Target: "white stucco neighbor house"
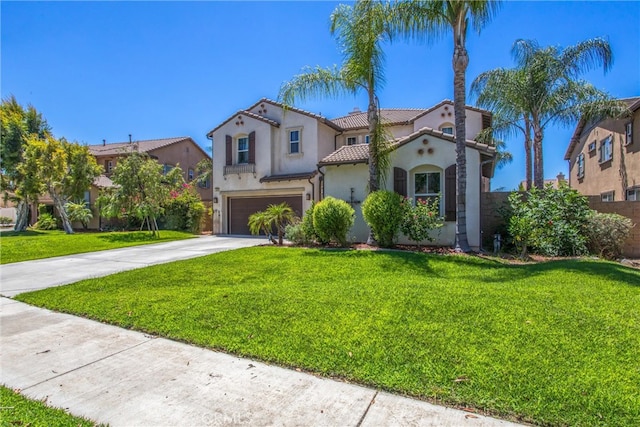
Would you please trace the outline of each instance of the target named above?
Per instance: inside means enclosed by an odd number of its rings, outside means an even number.
[[[273,203],[288,202],[301,217],[311,203],[327,196],[343,199],[352,205],[356,212],[356,220],[349,237],[354,241],[364,241],[367,237],[367,227],[362,218],[360,206],[367,194],[368,168],[368,126],[366,112],[355,110],[341,118],[329,119],[297,108],[287,107],[270,99],[262,99],[245,110],[240,110],[211,130],[206,136],[213,141],[213,182],[214,234],[249,234],[247,223],[249,215]],[[435,234],[438,244],[453,245],[455,238],[455,151],[453,101],[445,100],[428,109],[381,109],[381,116],[394,140],[386,188],[415,199],[432,197],[439,194],[441,213],[446,219],[446,225]],[[487,111],[467,106],[467,227],[470,246],[478,248],[480,244],[480,192],[488,189],[488,181],[494,172],[495,148],[472,140],[481,130],[491,126],[491,114]]]

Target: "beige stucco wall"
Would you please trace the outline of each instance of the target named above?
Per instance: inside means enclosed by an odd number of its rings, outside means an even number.
[[[455,133],[455,118],[453,105],[445,104],[417,119],[414,123],[414,130],[416,131],[425,127],[428,127],[439,131],[442,125],[449,125],[453,127]],[[466,109],[466,139],[474,139],[477,134],[482,130],[482,114],[477,111]]]
[[[640,186],[640,110],[634,113],[633,120],[633,143],[625,146],[625,125],[630,119],[617,120],[608,119],[601,122],[584,130],[580,139],[570,156],[570,186],[585,195],[599,195],[614,190],[614,201],[620,201],[625,200],[625,189]],[[599,162],[600,141],[612,135],[613,147],[613,155],[611,160],[603,163]],[[584,152],[585,168],[583,179],[578,177],[577,157]],[[596,150],[589,152],[588,145],[596,141]],[[626,176],[626,182],[622,178]]]
[[[441,191],[444,191],[444,170],[455,162],[455,143],[431,136],[426,137],[429,141],[428,147],[433,148],[433,153],[429,154],[424,148],[422,140],[426,138],[422,136],[396,149],[391,155],[391,167],[398,166],[408,171],[408,197],[414,197],[414,177],[416,173],[427,171],[441,171]],[[362,202],[367,196],[368,165],[363,164],[326,167],[325,180],[325,196],[331,196],[350,201],[352,187],[354,190],[354,200]],[[479,152],[468,147],[466,151],[467,161],[467,228],[469,244],[473,248],[478,249],[480,241],[480,156]],[[366,241],[368,230],[361,213],[361,202],[353,205],[356,212],[356,219],[349,237],[356,241]],[[447,222],[442,228],[434,232],[433,236],[437,240],[432,244],[441,245],[453,245],[455,241],[455,222]],[[386,184],[386,189],[393,191],[393,176],[389,172]],[[410,243],[405,237],[401,237],[400,243]],[[444,208],[444,199],[440,204]],[[421,148],[423,153],[419,154]]]

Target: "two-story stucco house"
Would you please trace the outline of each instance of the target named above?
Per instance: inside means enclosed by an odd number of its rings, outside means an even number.
[[[321,116],[295,108],[287,108],[275,101],[263,99],[247,109],[238,111],[206,134],[213,141],[214,233],[249,234],[247,223],[250,214],[264,209],[270,204],[285,201],[301,216],[314,200],[320,200],[326,196],[333,196],[350,202],[356,211],[356,221],[349,237],[355,241],[366,241],[367,229],[358,206],[367,195],[368,129],[366,113],[356,110],[342,117],[330,120]],[[429,109],[381,109],[381,116],[394,140],[394,149],[391,156],[392,168],[386,183],[387,188],[413,198],[430,197],[440,193],[442,214],[447,217],[447,224],[439,234],[438,244],[453,244],[455,237],[455,152],[453,102],[446,100]],[[470,245],[478,248],[480,240],[479,218],[481,183],[492,176],[495,149],[469,139],[467,143],[467,212]],[[467,106],[467,134],[471,139],[492,122],[490,112]]]
[[[565,160],[569,161],[569,185],[584,195],[599,195],[602,201],[640,201],[640,97],[633,97],[620,100],[625,102],[632,113],[630,117],[618,119],[606,118],[595,122],[587,123],[582,120],[578,123],[565,154]]]

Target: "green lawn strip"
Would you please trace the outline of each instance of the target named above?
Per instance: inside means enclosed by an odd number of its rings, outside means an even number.
[[[171,241],[195,237],[191,233],[161,230],[159,238],[153,237],[148,231],[134,232],[80,232],[69,235],[61,231],[39,231],[32,230],[24,232],[0,232],[0,263],[2,264],[67,255],[133,246]]]
[[[72,427],[91,426],[96,426],[97,424],[87,419],[73,416],[63,410],[50,407],[43,402],[29,399],[3,386],[0,386],[0,426],[28,426],[33,427],[68,426]]]
[[[498,262],[463,256],[443,256],[387,251],[347,251],[260,247],[220,253],[196,259],[155,266],[18,296],[22,301],[204,346],[354,381],[455,406],[469,406],[499,416],[546,425],[638,425],[640,409],[640,273],[613,263],[585,260],[567,260],[525,265],[505,265]]]

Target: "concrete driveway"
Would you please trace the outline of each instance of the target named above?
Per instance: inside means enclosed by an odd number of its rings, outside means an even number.
[[[109,275],[117,272],[202,256],[213,253],[268,243],[266,238],[230,236],[200,236],[195,238],[164,243],[152,244],[95,252],[7,264],[0,266],[0,296],[12,297],[20,293],[72,283],[84,279]]]

